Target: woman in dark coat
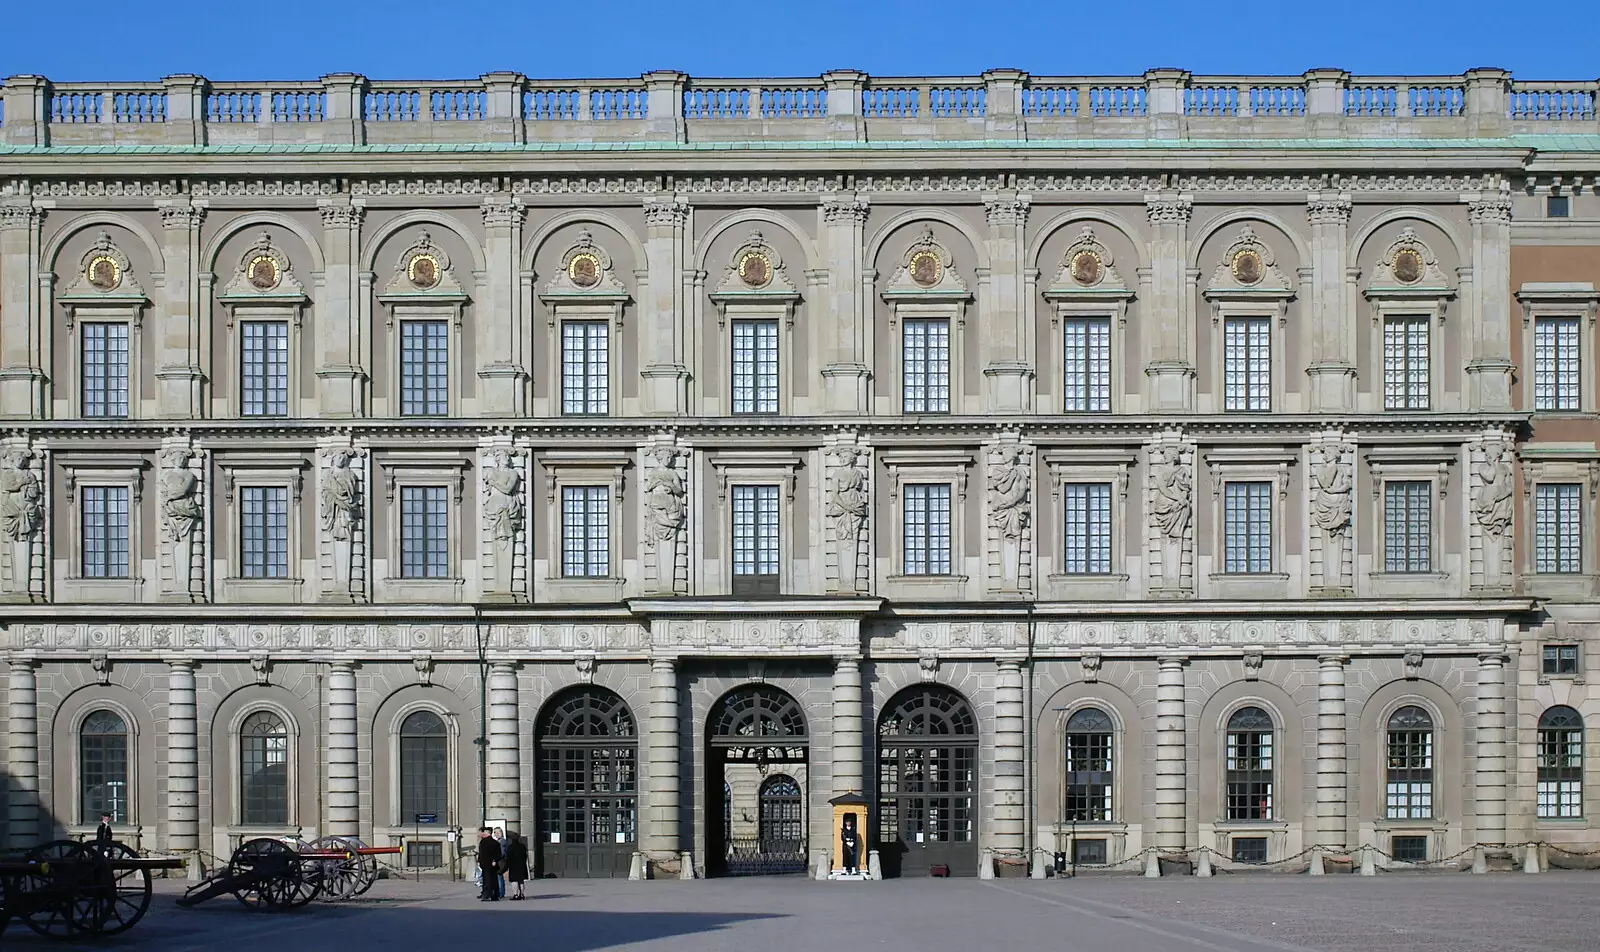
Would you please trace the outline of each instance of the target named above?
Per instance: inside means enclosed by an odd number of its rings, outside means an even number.
[[[505,858],[507,877],[516,886],[516,894],[510,898],[514,900],[524,900],[524,884],[528,877],[529,848],[526,842],[517,832],[510,832]]]

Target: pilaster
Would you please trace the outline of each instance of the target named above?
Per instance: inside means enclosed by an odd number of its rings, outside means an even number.
[[[1023,677],[1019,660],[1005,659],[998,662],[995,689],[995,769],[992,820],[992,843],[995,850],[1018,854],[1024,849],[1025,793],[1025,754]]]
[[[1033,387],[1035,371],[1032,355],[1036,353],[1031,328],[1027,326],[1023,294],[1024,286],[1021,261],[1026,243],[1023,235],[1031,200],[1025,195],[1010,194],[985,197],[990,269],[987,300],[980,302],[983,329],[981,348],[985,358],[985,408],[987,413],[1027,413],[1033,410]]]
[[[1504,845],[1506,837],[1507,764],[1505,750],[1506,702],[1505,666],[1506,655],[1502,648],[1480,653],[1476,691],[1474,789],[1477,842],[1490,846]]]
[[[680,416],[688,413],[688,352],[689,346],[684,275],[687,257],[685,235],[691,207],[672,196],[645,200],[647,286],[641,290],[643,301],[640,332],[641,394],[641,411],[649,415]]]
[[[496,663],[490,666],[488,682],[488,730],[487,805],[491,816],[515,819],[521,816],[518,752],[519,720],[516,666],[511,663]]]
[[[8,781],[6,846],[14,851],[38,844],[40,833],[39,769],[36,661],[30,658],[12,657],[9,661],[7,696]]]
[[[485,299],[475,302],[477,352],[480,356],[480,416],[526,416],[528,372],[520,362],[524,351],[522,336],[527,322],[521,312],[522,297],[518,292],[523,227],[525,208],[513,195],[495,194],[485,198],[481,208],[485,232],[485,249],[488,269],[484,281]]]
[[[1312,298],[1309,309],[1312,317],[1310,380],[1311,409],[1315,412],[1348,412],[1354,409],[1356,382],[1356,331],[1359,322],[1350,319],[1351,311],[1346,300],[1348,256],[1348,226],[1353,206],[1351,197],[1342,195],[1312,195],[1308,200],[1307,214],[1311,227]]]
[[[155,360],[156,412],[159,417],[190,419],[203,418],[202,389],[205,374],[200,361],[205,336],[199,318],[199,296],[197,282],[202,271],[200,230],[205,214],[205,208],[181,200],[158,206],[163,229],[165,268],[161,292],[164,300],[152,338]]]
[[[1468,299],[1471,310],[1471,328],[1465,339],[1470,342],[1465,399],[1468,411],[1510,411],[1513,368],[1510,355],[1511,323],[1510,255],[1511,247],[1511,201],[1508,195],[1498,194],[1480,197],[1469,202],[1469,217],[1471,225],[1471,252],[1470,263],[1473,292]]]
[[[48,146],[49,82],[45,77],[25,74],[7,77],[0,92],[3,97],[4,126],[0,127],[1,141],[14,146]]]
[[[39,272],[40,232],[43,210],[34,206],[28,197],[20,197],[0,204],[0,307],[0,418],[42,419],[48,415],[45,407],[46,323],[41,317]]]
[[[352,308],[362,299],[365,286],[358,273],[361,223],[364,217],[364,207],[340,196],[319,204],[324,231],[324,280],[316,305],[317,353],[322,361],[316,368],[319,415],[327,419],[365,416],[367,373],[362,364],[363,349],[371,343]]]
[[[1339,655],[1324,655],[1319,657],[1319,684],[1318,691],[1316,793],[1317,845],[1338,849],[1345,845],[1348,837],[1348,776],[1346,734],[1346,665],[1349,658]]]
[[[853,657],[836,659],[832,687],[832,789],[835,796],[864,792],[863,751],[862,681],[860,659]]]
[[[1191,412],[1194,406],[1194,385],[1196,373],[1193,351],[1193,306],[1189,286],[1187,254],[1187,229],[1192,213],[1192,196],[1163,194],[1146,196],[1147,215],[1152,229],[1150,248],[1150,301],[1140,312],[1150,316],[1150,335],[1145,336],[1148,358],[1146,369],[1148,391],[1146,405],[1154,412]]]
[[[823,199],[821,206],[827,286],[827,301],[813,319],[819,323],[818,343],[826,413],[858,415],[870,413],[871,308],[862,285],[865,222],[870,211],[867,202],[840,195]]]
[[[199,850],[198,757],[195,662],[187,659],[168,660],[167,720],[166,835],[166,847],[170,852],[185,853]]]
[[[1181,851],[1185,848],[1187,827],[1186,796],[1187,773],[1186,764],[1185,657],[1165,656],[1158,659],[1159,669],[1157,686],[1156,733],[1156,777],[1154,831],[1154,845],[1161,850]]]
[[[326,763],[327,767],[326,826],[328,835],[360,836],[359,804],[357,691],[353,662],[338,661],[329,664],[326,683],[328,714],[326,721]]]
[[[676,660],[657,658],[651,664],[647,749],[647,794],[642,837],[645,851],[653,862],[677,861],[679,854],[680,747],[679,738],[679,695]]]

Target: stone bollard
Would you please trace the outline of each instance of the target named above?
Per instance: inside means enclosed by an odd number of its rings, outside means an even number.
[[[1152,850],[1146,853],[1144,872],[1143,875],[1147,878],[1158,878],[1161,876],[1159,855],[1156,851]]]
[[[1041,850],[1034,850],[1030,871],[1030,879],[1043,880],[1048,877],[1049,870],[1053,863],[1049,854]]]
[[[830,857],[826,851],[814,851],[812,855],[812,864],[814,871],[814,879],[818,881],[826,881],[830,878],[831,870]]]
[[[1361,863],[1359,871],[1359,875],[1364,876],[1375,876],[1377,871],[1374,856],[1374,849],[1370,846],[1360,846],[1361,858]]]
[[[1537,844],[1528,844],[1524,849],[1524,855],[1523,872],[1533,874],[1542,873],[1538,848]]]
[[[880,854],[878,850],[870,850],[868,854],[868,872],[867,879],[875,881],[881,881],[883,877]]]
[[[647,878],[645,860],[643,853],[636,851],[631,855],[628,881],[641,881]]]
[[[198,850],[190,853],[186,859],[186,880],[190,882],[201,882],[205,877],[202,860]]]
[[[1478,845],[1473,847],[1473,858],[1470,872],[1475,875],[1482,875],[1487,874],[1487,853],[1485,847]]]
[[[691,880],[695,879],[695,870],[692,851],[685,851],[681,853],[679,877],[680,880]]]
[[[1210,857],[1211,851],[1206,848],[1199,849],[1199,858],[1197,862],[1194,875],[1197,877],[1212,877],[1214,873]]]
[[[1318,876],[1325,875],[1326,871],[1324,863],[1322,847],[1312,847],[1308,870],[1308,874]]]
[[[978,878],[981,880],[991,880],[996,878],[994,866],[994,858],[993,854],[986,851],[980,855],[980,860],[978,872]]]

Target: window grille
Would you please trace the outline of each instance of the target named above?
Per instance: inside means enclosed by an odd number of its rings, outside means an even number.
[[[1558,706],[1547,709],[1541,716],[1538,723],[1537,795],[1537,816],[1541,818],[1575,818],[1583,816],[1582,796],[1584,727],[1581,715],[1570,707]]]
[[[609,575],[609,513],[610,489],[604,486],[568,486],[562,488],[562,576],[567,577],[605,577]]]
[[[1096,708],[1083,708],[1069,717],[1066,727],[1066,752],[1067,820],[1075,822],[1097,822],[1113,820],[1113,722],[1105,712]]]
[[[413,824],[418,814],[431,814],[442,817],[449,816],[449,778],[448,733],[444,720],[435,712],[423,710],[410,713],[401,724],[399,742],[400,824]]]
[[[1430,404],[1430,319],[1424,315],[1388,317],[1383,324],[1384,408],[1392,410],[1426,410]]]
[[[401,577],[415,579],[448,577],[448,498],[446,486],[401,487]]]
[[[99,710],[87,715],[79,729],[79,771],[81,820],[85,823],[96,822],[102,813],[110,814],[113,823],[126,823],[129,819],[129,732],[123,718],[112,711]]]
[[[1575,644],[1549,644],[1542,647],[1542,673],[1546,675],[1573,676],[1579,673],[1579,646]]]
[[[1265,711],[1256,707],[1246,707],[1235,712],[1228,720],[1226,732],[1226,819],[1231,820],[1268,820],[1273,818],[1274,742],[1274,722]]]
[[[1579,344],[1580,322],[1576,317],[1535,318],[1534,327],[1534,409],[1540,411],[1580,410],[1580,363]]]
[[[1431,522],[1432,484],[1426,481],[1391,481],[1384,484],[1384,571],[1390,573],[1423,573],[1431,571]]]
[[[1064,412],[1108,412],[1110,408],[1111,377],[1110,338],[1110,318],[1067,319],[1064,323]]]
[[[241,822],[247,825],[286,825],[289,821],[289,734],[284,721],[271,711],[257,711],[245,719],[240,730],[241,763],[240,778]]]
[[[129,489],[124,486],[86,486],[80,488],[80,515],[82,576],[86,578],[129,578]]]
[[[779,528],[778,487],[771,485],[746,485],[732,487],[732,503],[733,588],[735,594],[776,594],[778,590]]]
[[[85,322],[81,324],[81,396],[83,417],[126,418],[129,414],[129,325],[124,322]]]
[[[1538,483],[1535,490],[1534,561],[1536,573],[1581,573],[1583,568],[1582,546],[1583,536],[1582,486],[1575,483]]]
[[[1415,705],[1399,708],[1389,719],[1387,727],[1386,817],[1400,819],[1433,817],[1433,723],[1429,714]]]
[[[1107,483],[1069,483],[1064,485],[1065,528],[1064,575],[1109,574],[1112,570],[1111,484]]]
[[[286,487],[246,486],[239,490],[239,502],[241,574],[245,578],[288,578],[288,491]]]

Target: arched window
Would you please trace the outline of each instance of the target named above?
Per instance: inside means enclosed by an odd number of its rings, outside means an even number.
[[[448,732],[444,720],[433,711],[421,710],[408,715],[402,723],[399,737],[400,823],[413,823],[417,814],[432,814],[442,819],[448,816]]]
[[[934,865],[948,865],[956,876],[978,873],[978,828],[977,791],[979,740],[976,718],[969,702],[958,692],[943,685],[927,684],[906,689],[889,700],[878,720],[878,849],[894,864],[886,868],[885,875],[923,874]]]
[[[790,776],[781,774],[769,777],[762,782],[759,791],[758,837],[763,844],[776,843],[798,843],[803,840],[802,794],[798,783]]]
[[[101,814],[110,814],[113,823],[129,822],[129,731],[122,717],[110,710],[98,710],[86,716],[79,729],[80,810],[82,823],[96,822]]]
[[[1067,820],[1071,822],[1112,821],[1113,761],[1113,722],[1107,713],[1097,708],[1084,708],[1071,715],[1066,724],[1066,748]]]
[[[538,842],[538,870],[564,877],[601,877],[626,875],[637,837],[638,755],[636,721],[622,697],[600,686],[588,685],[568,689],[550,700],[536,723]]]
[[[1538,721],[1537,816],[1541,818],[1574,818],[1582,816],[1583,724],[1581,715],[1571,707],[1558,706],[1547,709]]]
[[[283,826],[289,822],[288,774],[289,770],[289,734],[283,719],[271,711],[262,710],[253,713],[245,719],[240,730],[240,788],[241,822],[246,825]]]
[[[1390,818],[1428,818],[1433,816],[1433,754],[1434,726],[1430,715],[1419,706],[1404,706],[1390,716],[1387,726],[1386,796],[1386,816]]]
[[[1268,713],[1257,707],[1244,707],[1233,713],[1226,725],[1226,820],[1268,820],[1273,818],[1274,770],[1274,722]]]

